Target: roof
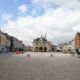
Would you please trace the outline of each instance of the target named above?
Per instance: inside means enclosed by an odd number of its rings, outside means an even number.
[[[34,41],[39,41],[40,39],[41,38],[38,38],[34,39]]]
[[[37,42],[40,41],[41,38],[37,38],[33,40]],[[48,41],[44,38],[42,38],[43,41]]]

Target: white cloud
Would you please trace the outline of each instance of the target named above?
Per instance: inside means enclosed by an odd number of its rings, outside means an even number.
[[[36,15],[36,9],[33,9],[31,12],[32,15]]]
[[[74,32],[78,31],[80,28],[79,29],[80,23],[80,11],[78,10],[70,11],[72,10],[67,10],[60,8],[56,8],[58,9],[54,9],[47,12],[43,15],[42,16],[34,17],[31,16],[19,17],[15,20],[17,21],[11,21],[11,20],[7,22],[7,23],[3,25],[2,30],[9,33],[9,34],[14,36],[24,41],[25,44],[32,44],[33,39],[41,36],[42,33],[44,36],[46,32],[47,34],[48,41],[49,40],[53,42],[51,43],[56,43],[65,42],[71,40],[73,37],[74,39]]]
[[[21,13],[25,13],[28,9],[28,8],[24,3],[22,6],[21,4],[18,8],[18,9],[20,12]]]
[[[33,4],[37,4],[41,6],[45,5],[45,7],[50,7],[51,5],[55,5],[53,6],[57,5],[61,7],[61,8],[68,9],[80,9],[80,1],[78,0],[32,0]]]
[[[8,21],[14,16],[7,13],[5,13],[1,15],[1,19],[5,21]]]

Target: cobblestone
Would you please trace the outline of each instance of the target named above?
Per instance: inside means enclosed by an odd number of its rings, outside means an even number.
[[[80,80],[80,59],[78,58],[77,57],[77,56],[72,57],[71,55],[59,53],[30,53],[26,52],[26,53],[18,55],[17,55],[14,53],[8,54],[10,53],[6,54],[0,54],[0,80]],[[32,57],[27,57],[27,54],[30,54],[31,56]],[[50,54],[53,54],[54,56],[55,57],[50,57]]]

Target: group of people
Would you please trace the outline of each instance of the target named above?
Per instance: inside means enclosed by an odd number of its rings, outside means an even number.
[[[16,51],[16,54],[20,54],[25,52],[24,51],[20,51],[18,48]]]

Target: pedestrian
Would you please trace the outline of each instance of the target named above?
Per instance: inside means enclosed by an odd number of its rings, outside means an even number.
[[[77,47],[76,52],[78,56],[78,59],[80,54],[80,49],[78,48]]]
[[[16,54],[20,54],[20,52],[18,48],[16,51]]]

